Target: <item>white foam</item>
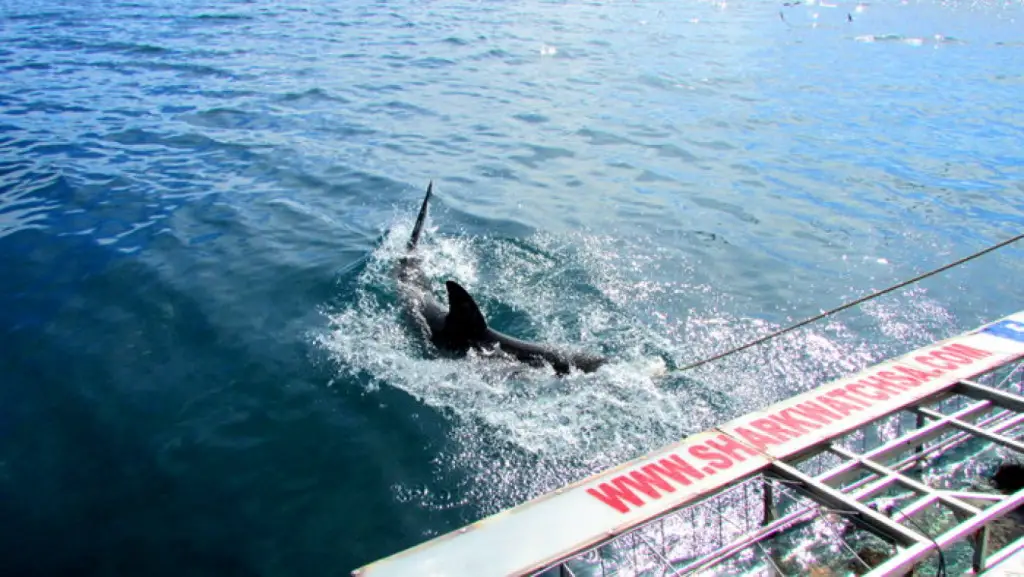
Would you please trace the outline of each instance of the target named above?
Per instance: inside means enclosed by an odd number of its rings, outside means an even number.
[[[371,388],[384,384],[401,389],[427,405],[454,415],[454,452],[438,456],[439,467],[458,468],[469,480],[464,492],[484,510],[495,510],[719,423],[878,360],[878,352],[837,320],[790,334],[773,343],[679,376],[668,368],[706,357],[778,328],[762,320],[729,316],[723,291],[676,281],[652,281],[660,270],[678,270],[681,278],[687,275],[686,267],[657,247],[645,245],[626,246],[620,241],[581,234],[565,237],[538,235],[517,242],[488,238],[437,237],[428,229],[420,243],[425,271],[441,292],[443,279],[452,278],[467,286],[492,320],[497,309],[537,340],[609,353],[613,361],[596,372],[558,377],[551,371],[471,354],[465,359],[432,358],[395,305],[391,268],[403,251],[412,223],[402,222],[384,240],[355,280],[355,298],[338,310],[328,311],[330,331],[319,340],[338,363],[341,376],[368,375]],[[884,334],[901,339],[928,331],[935,304],[900,313],[884,306],[868,309],[870,318],[882,325]],[[702,309],[688,312],[679,303],[700,301]],[[402,495],[417,495],[423,487],[399,487]]]

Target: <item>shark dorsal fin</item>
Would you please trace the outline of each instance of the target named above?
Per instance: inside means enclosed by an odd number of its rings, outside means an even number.
[[[449,303],[449,311],[446,321],[446,330],[457,331],[459,335],[471,341],[481,336],[487,331],[487,323],[477,304],[469,293],[455,281],[447,280],[446,285]]]

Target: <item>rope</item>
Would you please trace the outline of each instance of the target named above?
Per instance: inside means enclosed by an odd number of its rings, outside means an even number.
[[[1024,234],[1020,234],[1009,239],[962,258],[953,262],[879,291],[877,291],[782,329],[776,331],[750,342],[697,362],[685,366],[676,370],[677,372],[686,371],[737,353],[765,342],[831,315],[899,289],[975,259],[988,253],[1018,241],[1024,238]]]

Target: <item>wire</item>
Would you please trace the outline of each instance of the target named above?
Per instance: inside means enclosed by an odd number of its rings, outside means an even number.
[[[1009,239],[962,258],[958,260],[879,291],[877,291],[787,327],[781,329],[742,345],[697,362],[692,363],[677,369],[673,372],[680,372],[689,370],[734,354],[776,338],[782,335],[831,315],[917,282],[1011,244],[1024,238],[1024,234],[1020,234]]]
[[[939,560],[937,572],[937,577],[944,577],[948,575],[946,563],[943,550],[939,545],[936,540],[908,515],[900,513],[903,515],[904,520],[912,524],[918,531],[921,534],[930,540],[935,547],[938,554]]]

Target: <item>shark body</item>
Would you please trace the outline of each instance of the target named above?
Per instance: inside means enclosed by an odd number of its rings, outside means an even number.
[[[472,296],[457,282],[449,280],[445,283],[448,299],[447,307],[434,297],[428,279],[422,270],[417,249],[432,193],[432,181],[428,187],[412,233],[406,248],[408,253],[398,261],[395,272],[401,300],[434,345],[440,349],[463,354],[471,349],[489,352],[497,352],[533,366],[550,365],[558,374],[566,374],[573,370],[592,372],[607,362],[602,356],[521,340],[489,327],[483,314]]]

